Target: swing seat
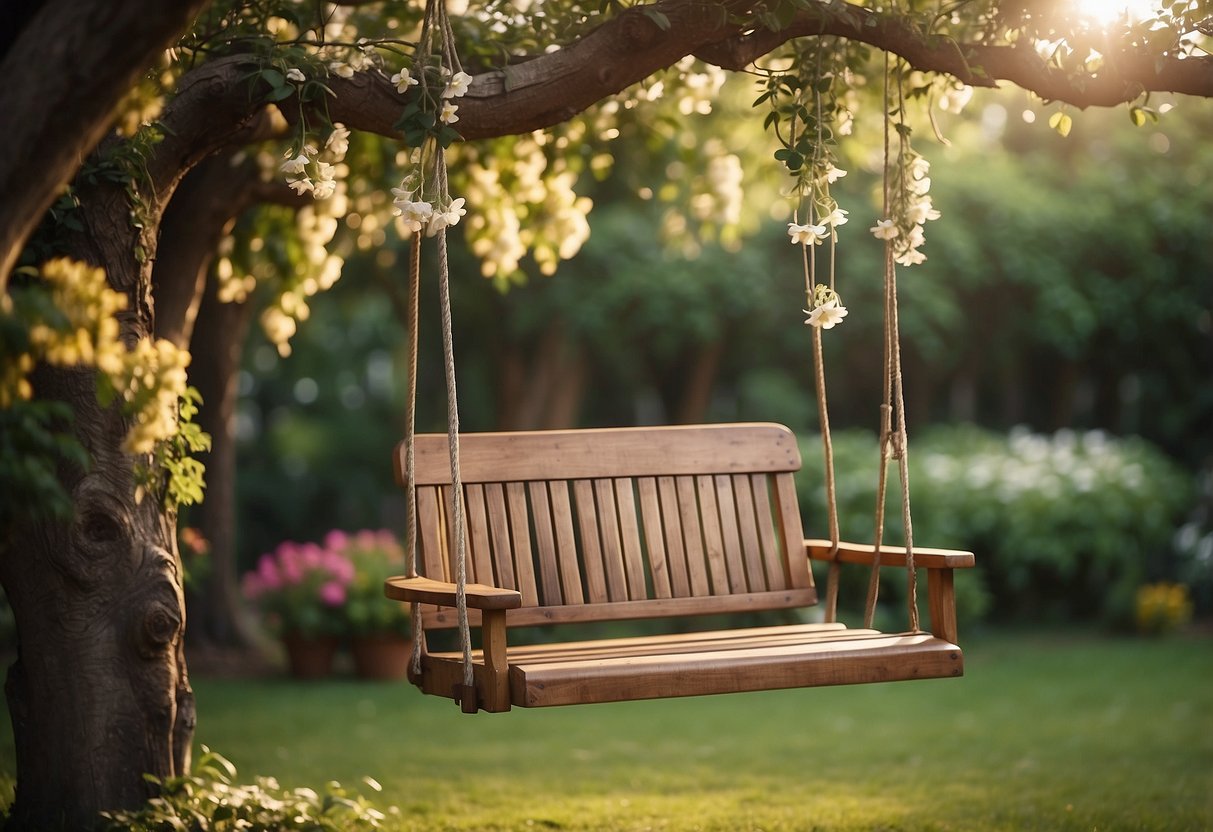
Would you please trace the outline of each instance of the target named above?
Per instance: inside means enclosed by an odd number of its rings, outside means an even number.
[[[724,425],[473,434],[461,434],[461,471],[467,520],[466,597],[471,625],[480,628],[480,647],[472,652],[474,686],[464,687],[463,652],[422,652],[420,672],[409,677],[423,692],[455,699],[468,712],[804,687],[959,676],[964,671],[954,612],[953,569],[973,565],[972,553],[915,548],[915,564],[927,570],[931,632],[884,633],[830,622],[743,627],[736,622],[724,629],[507,646],[507,632],[516,627],[666,618],[672,631],[745,613],[809,608],[818,601],[809,561],[831,559],[830,541],[804,540],[793,480],[801,458],[790,430],[774,424]],[[388,579],[384,590],[390,599],[421,604],[424,630],[457,627],[450,469],[446,435],[423,435],[415,438],[419,568],[425,577]],[[836,558],[843,563],[870,564],[876,554],[870,545],[841,544]],[[905,550],[882,547],[881,566],[905,567]],[[395,456],[398,479],[405,482],[403,445]]]

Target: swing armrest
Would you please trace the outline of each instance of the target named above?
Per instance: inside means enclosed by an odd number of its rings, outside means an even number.
[[[914,547],[914,560],[916,567],[931,569],[967,568],[974,566],[975,560],[973,553],[969,551]],[[840,541],[837,558],[839,562],[871,565],[875,556],[875,546]],[[904,547],[882,545],[880,563],[881,567],[906,567],[906,551]],[[830,540],[806,539],[804,543],[809,559],[830,562],[832,546]]]
[[[384,590],[386,596],[397,601],[425,603],[449,607],[456,606],[457,585],[453,583],[437,581],[422,577],[394,577],[386,580]],[[465,595],[468,608],[483,610],[506,610],[522,607],[522,595],[517,591],[480,584],[466,584]]]
[[[975,561],[973,553],[965,551],[914,547],[914,560],[916,567],[926,568],[931,631],[936,637],[955,645],[959,641],[955,602],[954,569],[972,567]],[[836,559],[841,563],[872,564],[875,558],[874,545],[840,542]],[[882,567],[905,567],[907,558],[904,547],[882,545],[880,563]],[[832,545],[829,540],[812,539],[804,541],[806,551],[810,559],[829,562],[831,558]]]

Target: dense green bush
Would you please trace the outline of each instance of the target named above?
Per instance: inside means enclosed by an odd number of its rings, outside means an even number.
[[[1148,579],[1174,578],[1173,536],[1195,497],[1191,478],[1152,447],[1138,440],[1112,438],[1100,432],[1077,433],[1067,430],[1048,437],[1017,429],[1006,435],[965,427],[932,430],[911,438],[910,475],[915,545],[970,549],[978,556],[978,569],[959,588],[962,620],[983,613],[983,591],[988,591],[994,612],[999,618],[1022,620],[1099,619],[1118,624],[1132,622],[1134,592]],[[872,538],[879,454],[874,436],[861,432],[843,432],[834,436],[840,527],[843,538],[864,541]],[[809,535],[826,536],[826,522],[821,442],[812,436],[801,443],[805,464],[798,483]],[[901,543],[900,490],[892,474],[886,514],[886,541]],[[903,593],[895,580],[886,594],[893,600]]]

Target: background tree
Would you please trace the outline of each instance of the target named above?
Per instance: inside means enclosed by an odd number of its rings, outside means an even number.
[[[15,826],[86,825],[99,809],[134,805],[150,794],[143,773],[164,777],[187,770],[195,714],[182,647],[184,608],[174,533],[176,506],[197,496],[197,473],[187,455],[201,446],[184,386],[185,343],[194,346],[195,376],[215,392],[230,390],[234,362],[222,343],[202,353],[192,339],[205,333],[207,261],[226,244],[233,251],[216,262],[216,298],[239,301],[261,282],[269,296],[260,319],[282,350],[313,296],[335,280],[339,265],[326,250],[342,220],[356,243],[382,241],[390,210],[383,179],[409,159],[381,141],[343,136],[344,129],[396,139],[402,114],[414,99],[397,72],[409,63],[419,10],[399,4],[221,3],[210,7],[126,110],[157,114],[145,125],[107,137],[79,168],[69,191],[58,194],[77,159],[104,129],[108,109],[158,47],[200,4],[73,4],[47,1],[18,12],[2,58],[14,99],[0,177],[10,195],[0,219],[5,280],[6,422],[28,439],[19,465],[6,459],[6,514],[0,574],[20,631],[20,655],[6,687],[13,716],[20,776],[13,820]],[[620,128],[620,113],[648,102],[651,84],[624,92],[658,72],[671,87],[703,74],[685,62],[690,55],[724,69],[743,70],[760,58],[784,122],[804,121],[802,93],[828,82],[841,119],[851,117],[846,89],[871,75],[868,46],[899,56],[912,68],[983,87],[1006,79],[1051,100],[1084,106],[1132,103],[1134,119],[1147,119],[1150,92],[1213,95],[1213,63],[1196,50],[1209,10],[1207,2],[1172,4],[1149,19],[1101,27],[1076,15],[1024,3],[895,4],[883,9],[808,0],[775,5],[734,0],[706,13],[700,0],[664,0],[632,7],[560,4],[532,17],[495,4],[468,8],[455,32],[474,77],[459,104],[458,132],[468,141],[507,137],[502,145],[467,145],[467,192],[479,211],[468,222],[472,248],[495,278],[507,282],[528,251],[545,271],[577,251],[588,207],[572,190],[579,174],[595,168],[594,142]],[[285,144],[297,155],[312,141],[335,167],[310,169],[331,196],[299,208],[278,169]],[[46,285],[57,287],[60,302],[87,295],[84,318],[105,319],[119,305],[117,338],[106,324],[72,352],[77,326],[44,303]],[[62,430],[64,414],[90,461],[40,452],[43,467],[26,467],[23,456]],[[17,500],[50,469],[71,501],[71,520],[47,514],[45,501]],[[38,47],[55,43],[80,73],[42,72]],[[804,41],[831,53],[828,78],[797,58]],[[111,295],[101,292],[92,270],[46,260],[54,254],[102,268]],[[116,388],[105,405],[96,399],[96,378]],[[36,239],[30,229],[59,194]],[[75,360],[94,353],[101,374]],[[236,216],[242,204],[259,205],[253,217]],[[1063,111],[1053,122],[1066,131],[1070,118]],[[804,152],[787,145],[785,162]]]

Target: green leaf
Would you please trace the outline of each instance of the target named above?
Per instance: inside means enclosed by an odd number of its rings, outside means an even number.
[[[643,11],[648,18],[663,31],[669,31],[671,27],[671,22],[668,17],[662,12],[652,7],[646,7]]]
[[[277,70],[272,68],[268,68],[260,71],[260,77],[264,80],[266,84],[272,88],[278,88],[285,84],[286,80],[284,74]]]
[[[281,101],[292,96],[295,92],[294,86],[288,85],[277,86],[266,95],[266,101],[273,102]]]
[[[1072,128],[1073,122],[1071,116],[1062,111],[1058,111],[1051,116],[1048,123],[1050,127],[1063,137],[1068,136]]]

